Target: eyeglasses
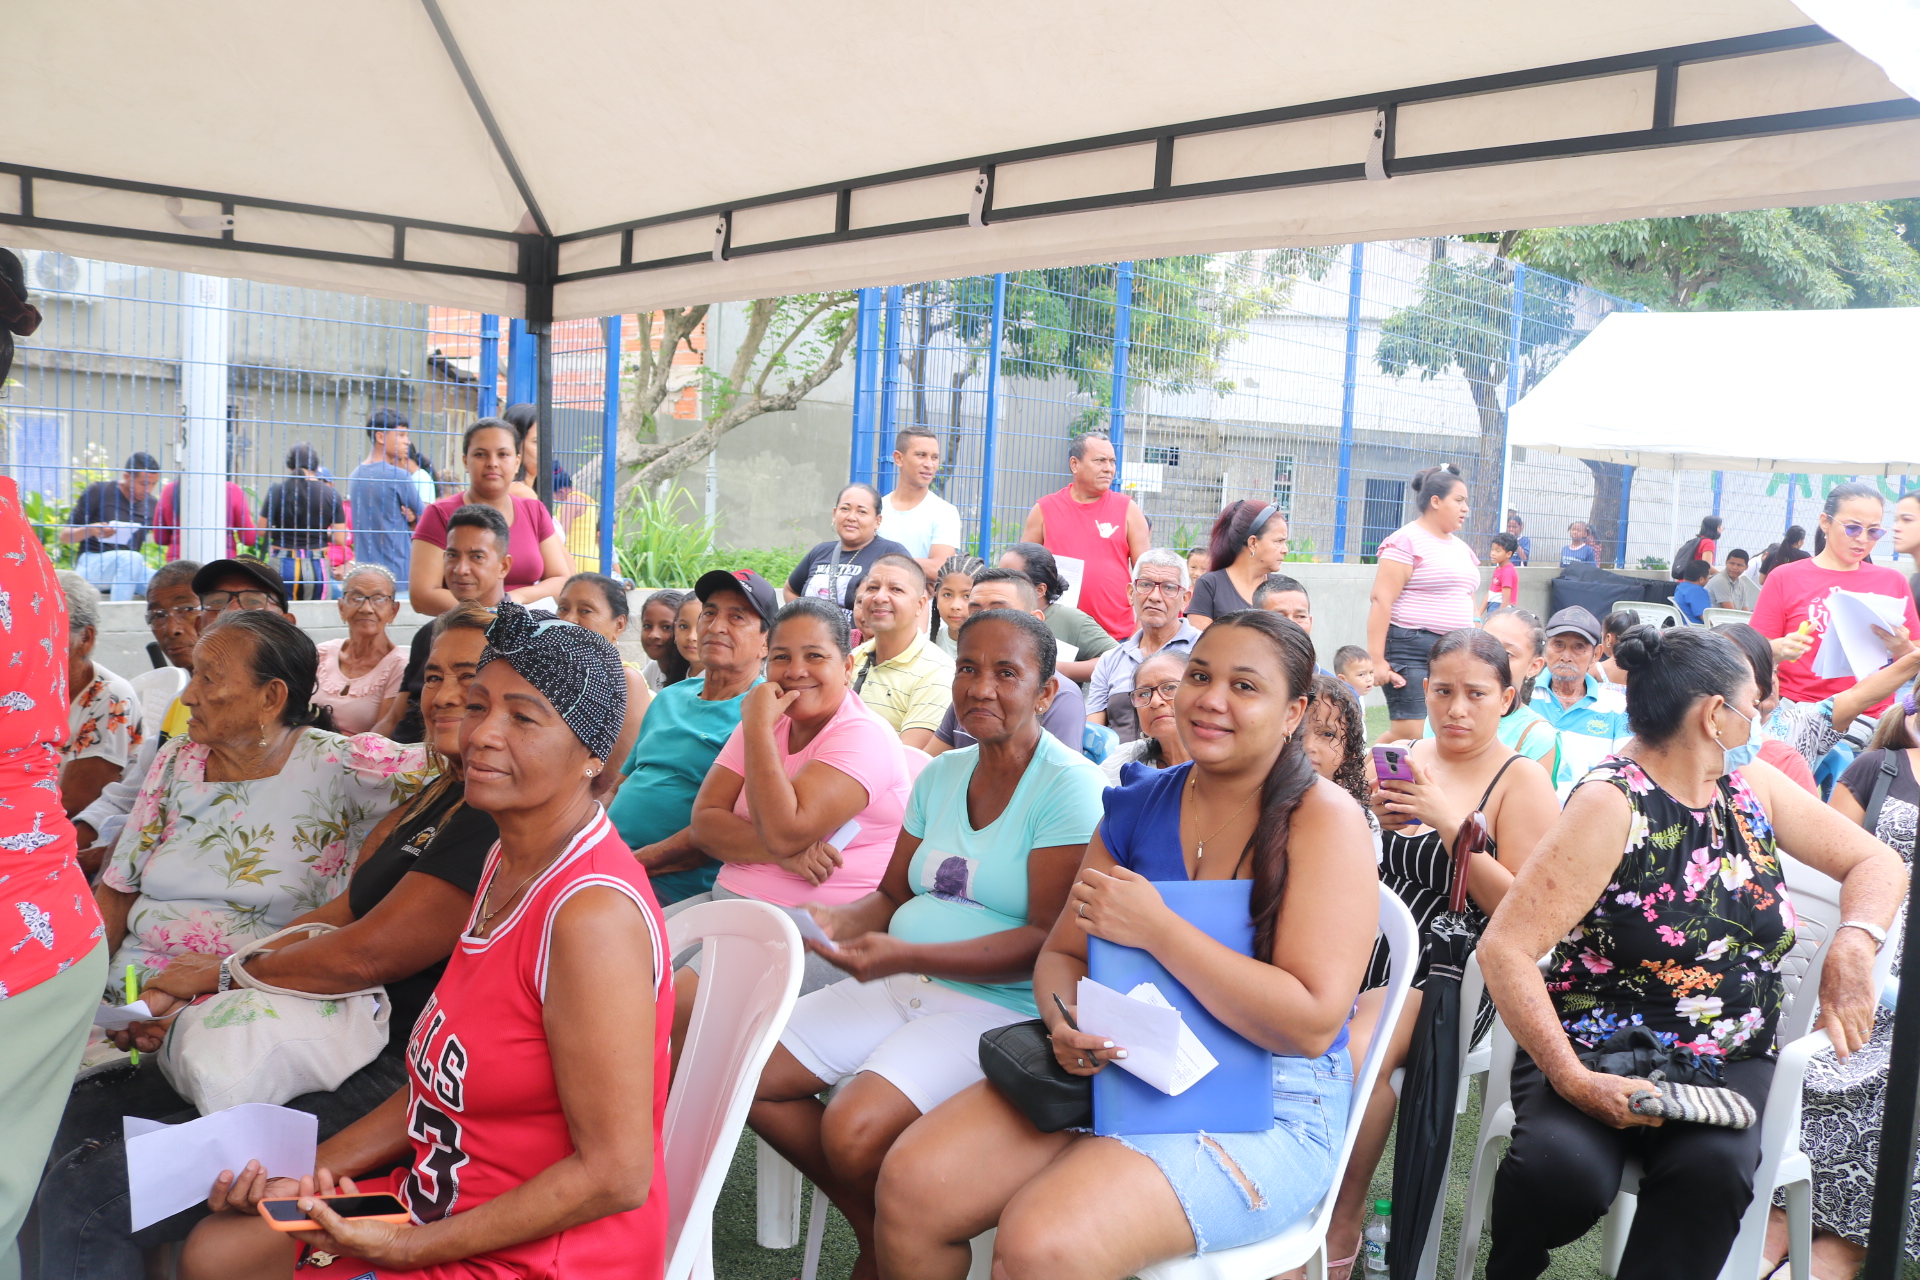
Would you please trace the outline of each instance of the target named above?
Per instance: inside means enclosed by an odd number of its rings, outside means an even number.
[[[1137,707],[1145,707],[1157,696],[1168,703],[1172,702],[1180,687],[1180,681],[1169,681],[1144,688],[1137,688],[1131,692],[1131,702]]]
[[[365,594],[354,592],[343,596],[343,602],[353,608],[359,608],[371,604],[378,608],[382,608],[395,602],[395,596],[388,594]]]
[[[241,610],[283,609],[283,605],[278,598],[265,591],[249,591],[236,592],[215,592],[202,595],[201,600],[206,611],[220,612],[232,607],[236,601]]]
[[[183,605],[165,609],[149,609],[144,616],[149,627],[157,626],[166,621],[189,621],[201,615],[204,611],[200,605]]]
[[[1178,582],[1164,583],[1137,577],[1132,584],[1134,590],[1144,596],[1158,593],[1168,598],[1173,598],[1183,589]]]
[[[1880,526],[1867,526],[1857,522],[1848,522],[1838,523],[1838,528],[1849,538],[1860,538],[1864,534],[1868,541],[1877,542],[1886,534],[1887,530]]]

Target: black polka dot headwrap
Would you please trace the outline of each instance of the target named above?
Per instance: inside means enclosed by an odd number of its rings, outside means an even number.
[[[624,722],[627,703],[627,680],[618,651],[603,637],[574,624],[531,611],[508,599],[498,606],[495,620],[486,631],[487,643],[477,667],[482,670],[495,659],[504,660],[546,698],[596,759],[607,760],[612,754]]]

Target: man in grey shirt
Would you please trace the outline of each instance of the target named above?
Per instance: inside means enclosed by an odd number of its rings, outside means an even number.
[[[1750,612],[1754,610],[1759,594],[1759,587],[1753,578],[1747,574],[1751,558],[1745,549],[1734,548],[1726,553],[1723,570],[1711,576],[1705,585],[1713,606],[1730,608]]]

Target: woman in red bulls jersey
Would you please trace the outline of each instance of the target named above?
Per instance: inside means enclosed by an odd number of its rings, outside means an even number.
[[[299,1181],[266,1178],[257,1162],[216,1182],[209,1201],[217,1213],[197,1227],[181,1258],[181,1276],[194,1280],[306,1279],[373,1280],[398,1274],[435,1280],[655,1278],[664,1271],[667,1204],[661,1137],[669,1077],[667,1050],[673,1003],[661,917],[647,879],[589,792],[623,724],[627,683],[616,649],[592,632],[503,603],[490,630],[462,732],[468,803],[492,814],[500,831],[468,926],[409,1039],[409,1087],[320,1147],[315,1174]],[[342,1220],[316,1197],[335,1190],[392,1191],[408,1205],[411,1224]],[[284,1235],[268,1229],[255,1210],[261,1198],[297,1196],[322,1231]]]

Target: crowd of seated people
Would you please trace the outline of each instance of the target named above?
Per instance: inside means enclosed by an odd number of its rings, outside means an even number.
[[[1858,679],[1811,683],[1803,578],[1857,574],[1877,516],[1858,493],[1829,504],[1821,555],[1772,574],[1752,624],[1660,630],[1624,616],[1507,607],[1410,641],[1404,609],[1445,567],[1459,477],[1422,474],[1432,526],[1409,535],[1374,673],[1387,661],[1410,779],[1375,777],[1355,664],[1323,665],[1306,585],[1281,573],[1287,517],[1260,500],[1222,511],[1198,615],[1188,556],[1159,547],[1131,560],[1132,635],[1118,639],[1064,602],[1072,587],[1044,542],[1013,544],[999,562],[898,553],[876,532],[883,501],[860,485],[841,494],[835,532],[780,594],[753,570],[706,572],[689,591],[635,597],[645,667],[620,659],[632,621],[626,584],[597,573],[558,574],[537,503],[516,489],[524,436],[490,419],[468,434],[469,491],[436,501],[407,586],[438,615],[404,647],[388,638],[399,586],[379,564],[342,570],[344,639],[318,647],[292,620],[281,574],[255,560],[168,564],[146,583],[148,627],[186,685],[146,696],[97,662],[99,592],[66,574],[59,661],[34,676],[70,700],[34,819],[93,883],[48,929],[99,921],[86,1004],[118,1003],[131,965],[152,1017],[90,1037],[71,1027],[67,1085],[21,1103],[39,1137],[21,1196],[0,1176],[0,1228],[32,1214],[28,1275],[142,1277],[165,1246],[183,1277],[281,1276],[325,1264],[348,1276],[658,1275],[666,1260],[663,1109],[700,980],[698,957],[675,971],[664,919],[716,899],[807,911],[831,944],[808,941],[799,999],[756,1088],[748,1124],[840,1208],[859,1245],[854,1275],[959,1280],[978,1234],[993,1227],[996,1276],[1125,1278],[1151,1263],[1270,1238],[1332,1196],[1328,1274],[1347,1280],[1399,1102],[1389,1075],[1408,1058],[1428,966],[1392,1026],[1379,1026],[1389,958],[1376,938],[1377,886],[1392,889],[1423,928],[1444,908],[1455,836],[1476,814],[1490,838],[1466,862],[1468,913],[1488,985],[1470,1035],[1501,1018],[1518,1043],[1515,1139],[1494,1184],[1489,1278],[1530,1278],[1607,1212],[1629,1157],[1644,1171],[1621,1277],[1713,1275],[1751,1199],[1759,1131],[1649,1123],[1625,1105],[1638,1082],[1603,1068],[1629,1027],[1649,1032],[1667,1079],[1733,1088],[1763,1112],[1794,918],[1781,861],[1789,855],[1841,882],[1842,916],[1818,996],[1833,1046],[1808,1073],[1806,1129],[1817,1136],[1814,1275],[1849,1276],[1862,1251],[1891,1029],[1870,972],[1905,887],[1920,775],[1919,626],[1886,631],[1891,661]],[[337,1087],[285,1099],[318,1119],[319,1157],[304,1179],[232,1168],[196,1208],[132,1230],[121,1116],[179,1123],[197,1111],[160,1065],[181,1010],[254,982],[322,997],[383,988],[394,1028],[386,1047]],[[1042,1131],[984,1076],[980,1036],[1038,1018],[1066,1075],[1111,1072],[1127,1050],[1072,1021],[1092,938],[1149,952],[1223,1025],[1271,1054],[1273,1128],[1243,1133]],[[1248,880],[1249,955],[1211,941],[1171,909],[1157,882]],[[340,1218],[322,1197],[352,1190],[399,1194],[411,1224]],[[1863,724],[1879,729],[1823,805],[1813,774]],[[267,1230],[259,1202],[289,1195],[310,1203],[311,1232]],[[1354,1096],[1355,1064],[1386,1037],[1372,1093]],[[1778,1211],[1768,1264],[1788,1250]],[[243,945],[306,924],[244,958]]]

